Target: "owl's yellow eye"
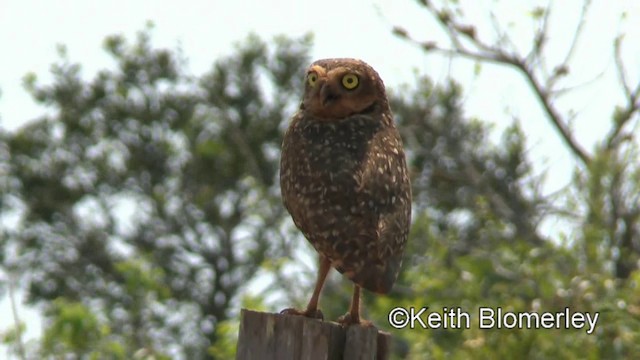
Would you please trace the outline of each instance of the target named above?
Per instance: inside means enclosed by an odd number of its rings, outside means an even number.
[[[342,84],[346,89],[350,90],[354,89],[358,86],[359,82],[357,75],[353,74],[346,74],[342,79]]]
[[[313,87],[317,83],[318,77],[318,75],[314,72],[312,72],[308,74],[307,79],[308,84]]]

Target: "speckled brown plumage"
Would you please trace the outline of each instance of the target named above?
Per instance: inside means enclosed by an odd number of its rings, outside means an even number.
[[[280,178],[283,201],[294,222],[320,255],[321,269],[312,299],[304,315],[316,316],[318,296],[330,265],[342,273],[356,284],[350,317],[346,322],[359,323],[359,286],[378,293],[388,293],[396,280],[409,230],[411,207],[411,190],[402,143],[391,114],[383,83],[376,71],[364,62],[353,59],[327,59],[314,62],[308,70],[304,97],[299,110],[293,117],[283,141]]]

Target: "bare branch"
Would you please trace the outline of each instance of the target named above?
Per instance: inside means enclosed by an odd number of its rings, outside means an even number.
[[[579,22],[575,29],[573,38],[570,44],[569,49],[562,63],[565,66],[570,63],[575,52],[578,43],[583,33],[584,25],[586,24],[586,20],[587,14],[591,4],[592,0],[585,0],[582,8]]]
[[[434,52],[449,56],[455,55],[464,57],[469,59],[499,64],[503,64],[516,65],[517,59],[504,54],[499,54],[487,52],[474,52],[461,47],[461,49],[455,48],[452,49],[448,48],[444,48],[431,41],[421,42],[408,37],[407,40],[422,48],[426,52]]]
[[[593,84],[597,81],[601,80],[606,72],[606,70],[602,70],[591,79],[578,84],[557,89],[553,90],[549,90],[551,94],[555,97],[559,97],[567,93]]]
[[[22,323],[20,320],[17,309],[15,297],[15,291],[14,287],[15,281],[13,274],[10,274],[8,281],[8,289],[11,306],[12,313],[15,327],[16,345],[18,356],[21,360],[26,360],[26,355],[25,348],[22,337]]]
[[[628,77],[621,54],[623,36],[619,34],[614,43],[614,57],[619,80],[624,92],[627,103],[625,107],[617,109],[614,115],[614,125],[607,137],[606,145],[609,149],[613,148],[622,140],[626,137],[622,131],[632,118],[634,113],[640,111],[640,81],[636,84],[634,88],[629,84]]]
[[[561,137],[565,143],[572,151],[585,165],[589,164],[591,160],[588,154],[577,141],[563,119],[561,114],[554,105],[549,93],[541,84],[534,74],[532,70],[527,67],[525,63],[519,63],[517,66],[533,89],[535,94],[547,113],[548,117],[556,129],[560,133]]]
[[[630,100],[633,96],[631,88],[627,81],[627,75],[623,60],[622,61],[621,46],[624,35],[620,35],[615,39],[614,46],[614,56],[616,68],[620,83],[622,85],[626,98]]]
[[[505,48],[515,52],[518,50],[515,44],[507,34],[508,33],[502,30],[500,23],[493,11],[489,11],[489,17],[495,32],[498,38],[497,44]],[[495,47],[490,48],[496,48]]]
[[[440,10],[434,7],[430,2],[425,5],[435,18],[443,27],[446,31],[452,43],[456,49],[467,49],[462,43],[459,37],[463,36],[470,41],[471,44],[479,50],[486,51],[495,51],[495,49],[478,38],[474,26],[463,24],[455,22],[452,16],[450,10]]]
[[[586,22],[587,14],[591,4],[591,0],[585,0],[582,7],[580,17],[577,25],[574,31],[572,40],[569,44],[569,48],[563,61],[555,67],[552,74],[548,78],[546,82],[546,87],[549,89],[553,88],[559,79],[565,76],[569,73],[569,63],[571,62],[579,41],[581,39]]]
[[[527,62],[533,64],[536,59],[542,59],[541,55],[546,44],[549,24],[549,20],[551,12],[550,4],[545,8],[544,13],[542,20],[542,24],[535,33],[533,46],[528,55],[526,56]],[[542,70],[546,72],[546,65],[542,62],[540,63]]]
[[[559,133],[563,140],[574,154],[585,164],[590,163],[590,158],[588,154],[577,141],[560,113],[553,103],[552,98],[552,93],[544,87],[534,73],[533,69],[527,64],[526,59],[521,58],[516,55],[506,53],[501,49],[489,46],[476,37],[467,37],[477,49],[475,50],[470,50],[462,45],[458,38],[459,34],[456,29],[456,26],[450,26],[453,22],[449,16],[443,16],[441,13],[437,18],[445,28],[452,41],[453,49],[443,48],[432,42],[420,42],[412,39],[406,31],[395,31],[408,40],[419,45],[426,51],[433,51],[443,53],[449,55],[456,55],[466,57],[471,59],[513,66],[523,74],[532,88],[536,96],[541,103],[553,125]],[[429,6],[429,9],[439,14],[433,7]]]

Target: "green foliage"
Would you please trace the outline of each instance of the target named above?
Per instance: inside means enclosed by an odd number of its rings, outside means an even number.
[[[127,348],[126,343],[113,334],[110,326],[98,318],[94,310],[79,302],[71,302],[60,298],[52,302],[47,312],[48,324],[44,332],[40,352],[42,357],[64,357],[73,354],[74,358],[89,359],[130,359],[132,354],[135,359],[170,359],[171,357],[158,352],[149,347],[141,348],[134,352]]]
[[[24,323],[20,322],[18,328],[14,327],[10,329],[0,332],[0,342],[3,344],[14,344],[19,340],[17,339],[24,334],[26,327]]]
[[[216,329],[216,335],[219,340],[208,349],[208,354],[215,358],[226,359],[231,359],[235,358],[239,328],[239,324],[237,320],[226,320],[226,321],[219,323]]]
[[[537,232],[542,220],[562,214],[548,211],[553,205],[539,194],[541,179],[533,176],[526,154],[525,136],[517,123],[506,130],[500,143],[493,145],[488,139],[488,127],[477,121],[465,119],[461,114],[460,91],[456,86],[435,89],[428,80],[422,80],[414,91],[403,89],[402,96],[393,95],[392,102],[408,151],[414,179],[415,214],[403,273],[390,298],[378,297],[368,303],[375,324],[387,324],[388,311],[397,306],[420,308],[426,306],[432,311],[458,307],[471,314],[471,327],[467,329],[388,329],[401,339],[395,353],[400,358],[420,359],[471,358],[628,358],[639,351],[637,335],[640,331],[637,300],[638,276],[636,251],[621,251],[620,256],[630,258],[628,279],[621,280],[618,272],[611,269],[611,244],[623,244],[624,235],[632,243],[634,225],[611,229],[612,203],[628,213],[637,208],[639,189],[636,145],[628,144],[620,160],[618,151],[609,151],[606,156],[599,151],[588,171],[580,171],[574,191],[580,199],[572,199],[587,214],[569,242],[544,238]],[[479,307],[501,308],[507,311],[532,312],[581,311],[601,314],[595,333],[589,336],[584,330],[557,329],[483,330],[477,324]]]
[[[155,294],[160,298],[167,298],[170,294],[170,290],[163,284],[164,278],[162,269],[158,268],[151,268],[155,265],[148,262],[144,262],[138,259],[128,259],[114,264],[115,270],[123,279],[126,292],[134,296],[139,293],[140,295]]]
[[[62,352],[62,349],[72,349],[81,353],[85,353],[94,348],[97,341],[102,337],[103,333],[108,333],[109,329],[101,329],[98,320],[90,309],[79,303],[69,303],[61,299],[54,302],[49,316],[53,319],[51,326],[45,331],[43,344],[45,352]]]
[[[209,72],[198,77],[184,73],[184,61],[176,51],[153,48],[148,29],[132,43],[120,36],[107,37],[104,46],[115,62],[113,69],[104,69],[87,82],[81,75],[81,66],[70,61],[62,50],[60,62],[52,66],[53,84],[40,85],[35,74],[26,76],[25,85],[36,101],[54,110],[7,137],[0,151],[14,182],[8,192],[24,212],[18,229],[10,234],[10,242],[18,255],[2,263],[23,276],[30,301],[52,309],[47,315],[61,320],[59,327],[70,328],[64,347],[52,349],[56,331],[52,331],[45,348],[58,353],[80,351],[85,352],[103,337],[113,338],[128,356],[143,348],[191,359],[215,357],[206,352],[225,333],[218,329],[232,314],[233,301],[267,258],[286,257],[288,244],[276,226],[285,218],[278,194],[277,167],[282,125],[287,119],[298,99],[299,75],[306,65],[310,37],[295,40],[278,37],[270,47],[256,36],[251,36],[230,56],[218,58]],[[77,312],[88,306],[97,319],[87,318],[81,327],[72,327],[70,318],[56,302],[62,299],[78,306],[69,310]],[[109,336],[99,332],[95,320],[109,325]],[[84,327],[97,328],[85,332],[87,344],[78,343]]]

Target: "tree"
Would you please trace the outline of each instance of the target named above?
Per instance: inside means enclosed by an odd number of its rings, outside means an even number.
[[[427,239],[417,258],[405,272],[406,291],[390,301],[376,301],[379,312],[394,306],[429,306],[433,309],[460,306],[473,313],[480,306],[500,307],[514,311],[558,311],[567,307],[575,311],[600,312],[597,337],[565,330],[480,331],[473,325],[470,331],[443,330],[402,332],[411,358],[427,353],[434,358],[542,358],[631,357],[638,352],[639,315],[637,303],[640,249],[640,195],[638,140],[634,133],[640,107],[640,81],[631,81],[621,58],[622,35],[616,39],[613,46],[624,102],[612,110],[611,128],[591,151],[586,149],[569,125],[577,114],[561,111],[557,99],[572,88],[562,81],[571,70],[575,48],[580,39],[590,2],[585,0],[582,16],[567,54],[559,64],[548,64],[547,42],[551,8],[534,8],[531,13],[538,26],[528,52],[522,53],[518,50],[527,47],[515,42],[497,18],[491,18],[497,37],[481,37],[476,25],[465,19],[465,3],[454,1],[420,1],[423,7],[441,27],[449,40],[445,45],[428,39],[415,40],[401,25],[393,30],[398,36],[421,47],[427,55],[440,54],[503,66],[521,74],[545,113],[546,119],[577,159],[574,180],[558,199],[543,197],[538,190],[542,180],[531,176],[524,145],[524,137],[517,125],[506,131],[502,144],[491,154],[482,126],[460,137],[469,145],[457,147],[449,155],[436,152],[452,143],[449,133],[470,131],[473,121],[451,122],[456,116],[446,116],[445,132],[434,131],[436,124],[424,130],[413,128],[404,137],[427,134],[429,138],[440,135],[440,147],[409,147],[426,150],[422,154],[437,156],[424,169],[429,171],[425,182],[426,210],[415,217],[412,240]],[[558,234],[549,239],[541,239],[536,230],[539,221],[551,217],[567,218],[575,226],[569,236]],[[413,99],[407,107],[413,110],[427,99],[441,96],[437,90],[425,87],[423,96]],[[425,111],[407,117],[416,119],[423,113],[422,123],[436,122],[441,111]],[[468,242],[458,245],[475,223],[481,225]],[[461,209],[469,209],[468,203],[476,205],[460,219],[454,216]],[[396,110],[404,120],[403,107],[400,103]],[[453,200],[449,204],[438,201],[445,196]],[[499,185],[489,187],[476,179]],[[443,214],[450,221],[439,224]]]
[[[61,48],[61,61],[53,66],[54,84],[39,85],[34,74],[26,78],[27,87],[36,101],[50,108],[47,114],[7,137],[8,165],[17,189],[8,193],[19,202],[23,212],[18,229],[5,241],[15,249],[15,257],[4,259],[3,266],[22,277],[30,302],[45,305],[50,330],[45,333],[43,350],[59,354],[70,353],[83,359],[96,344],[120,344],[117,353],[132,354],[143,349],[151,353],[189,359],[216,358],[207,349],[217,341],[217,327],[231,315],[230,307],[246,281],[254,276],[266,257],[280,257],[288,251],[279,227],[284,213],[277,191],[277,165],[282,125],[297,100],[300,73],[306,65],[310,37],[295,39],[277,38],[271,48],[252,35],[231,56],[218,59],[209,73],[197,78],[185,73],[185,62],[176,51],[152,48],[148,29],[132,45],[120,36],[108,37],[104,47],[115,62],[114,69],[101,71],[91,80],[83,81],[80,64],[71,63]],[[55,335],[60,345],[51,340],[57,329],[72,326],[74,332]],[[278,91],[265,92],[264,83]]]
[[[536,27],[527,52],[521,51],[526,45],[517,44],[509,35],[508,29],[495,18],[493,22],[496,37],[478,35],[477,26],[465,20],[463,3],[444,1],[440,2],[422,1],[422,5],[440,25],[451,42],[447,45],[441,45],[429,40],[420,41],[410,38],[408,32],[400,27],[395,29],[396,34],[421,46],[427,54],[442,53],[471,59],[475,61],[497,64],[514,70],[521,74],[545,113],[546,119],[578,161],[576,169],[576,189],[584,208],[568,208],[562,209],[584,220],[578,227],[585,230],[582,243],[591,242],[586,238],[593,238],[594,243],[603,243],[608,250],[598,253],[588,246],[583,247],[585,266],[590,270],[597,271],[608,270],[596,267],[611,261],[614,265],[616,277],[626,279],[636,269],[640,255],[640,229],[637,225],[640,215],[640,185],[637,180],[640,169],[638,165],[638,144],[633,125],[640,109],[640,80],[632,80],[629,76],[621,55],[624,35],[620,33],[613,43],[613,55],[618,73],[624,103],[612,110],[611,127],[593,151],[588,151],[573,132],[569,124],[582,114],[569,110],[565,113],[557,103],[559,99],[574,87],[564,81],[576,61],[576,49],[581,40],[592,0],[584,0],[582,6],[582,11],[571,42],[565,46],[566,52],[557,63],[550,64],[548,47],[550,20],[554,7],[535,7],[530,11]],[[586,263],[604,257],[594,268]],[[593,234],[590,228],[594,226],[604,232]]]

